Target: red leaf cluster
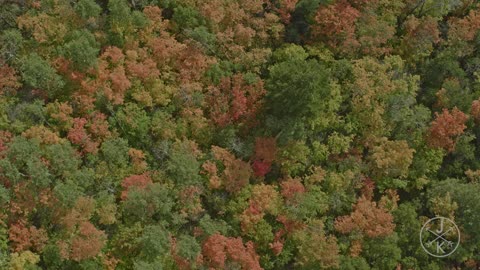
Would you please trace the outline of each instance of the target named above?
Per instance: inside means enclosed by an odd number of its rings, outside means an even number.
[[[282,252],[285,240],[285,236],[292,233],[297,230],[300,230],[305,228],[305,224],[301,222],[295,220],[291,220],[287,218],[287,217],[283,215],[279,215],[277,218],[278,222],[282,223],[283,227],[276,231],[274,241],[268,245],[271,248],[275,255],[278,255]]]
[[[278,2],[281,2],[279,3],[280,7],[275,9],[279,15],[283,23],[287,24],[290,22],[291,16],[291,11],[292,13],[295,9],[296,5],[299,1],[300,0],[283,0]]]
[[[264,161],[260,160],[255,160],[252,165],[253,171],[254,171],[254,175],[258,177],[262,177],[266,175],[271,169],[271,165],[273,165],[269,162]]]
[[[30,187],[27,182],[21,182],[13,186],[13,194],[12,198],[10,202],[10,213],[15,216],[25,217],[32,213],[35,208],[36,204],[36,200],[34,192]]]
[[[276,156],[277,149],[276,142],[275,138],[256,138],[255,145],[255,151],[254,160],[252,166],[255,176],[262,177],[266,175],[271,169],[272,162],[275,160]]]

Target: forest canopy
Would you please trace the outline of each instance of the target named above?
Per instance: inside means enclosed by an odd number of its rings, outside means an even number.
[[[473,0],[26,0],[0,0],[0,269],[17,270],[59,269],[64,270],[259,269],[342,269],[403,270],[480,269],[480,4]],[[457,251],[442,260],[428,255],[422,248],[419,237],[423,223],[438,215],[456,222],[462,237]]]

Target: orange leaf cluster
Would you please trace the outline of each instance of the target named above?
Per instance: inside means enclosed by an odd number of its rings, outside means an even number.
[[[82,222],[79,227],[78,235],[73,238],[71,242],[71,251],[70,258],[75,261],[79,261],[90,258],[94,257],[99,254],[105,243],[106,239],[106,234],[102,231],[97,229],[94,225],[89,222]]]
[[[260,184],[253,186],[251,198],[249,200],[249,206],[243,212],[240,217],[242,230],[243,232],[247,232],[254,227],[251,227],[260,221],[264,217],[265,213],[275,215],[280,207],[281,203],[279,194],[274,185],[270,185]]]
[[[62,140],[58,135],[47,128],[43,126],[32,126],[32,127],[23,132],[22,135],[26,138],[34,138],[39,139],[40,142],[44,144],[57,144],[61,142]]]
[[[272,137],[259,137],[255,139],[255,159],[260,159],[269,162],[273,162],[275,159],[277,151],[276,139]]]
[[[87,221],[92,217],[95,206],[95,202],[92,198],[86,197],[79,197],[75,203],[75,206],[66,213],[64,217],[61,218],[61,223],[70,233],[74,232],[78,224],[83,223],[81,222]]]
[[[10,142],[13,136],[13,134],[8,131],[6,131],[0,130],[0,158],[3,158],[3,156],[2,152],[6,151],[8,147],[7,148],[7,143]]]
[[[257,270],[262,270],[259,261],[259,256],[256,252],[252,242],[248,242],[244,245],[241,238],[231,238],[218,234],[214,234],[205,241],[202,248],[202,253],[204,257],[204,262],[210,267],[214,269],[227,269],[230,262],[236,264],[242,269]]]
[[[148,173],[143,173],[145,174],[137,175],[132,175],[128,177],[127,177],[122,181],[121,185],[123,188],[123,190],[121,194],[121,199],[123,200],[127,199],[128,195],[128,192],[133,188],[144,189],[148,187],[149,185],[153,183]]]
[[[75,93],[76,99],[77,101],[84,111],[94,108],[92,103],[95,99],[95,95],[98,91],[104,95],[111,102],[116,105],[123,104],[125,92],[131,87],[131,83],[126,74],[125,67],[125,56],[120,48],[109,46],[105,50],[99,59],[97,69],[91,71],[95,77],[94,79],[84,79],[81,83],[82,91]]]
[[[21,84],[17,75],[15,69],[14,69],[9,66],[5,64],[0,63],[0,95],[10,92],[11,93],[15,93],[15,92],[21,85]]]
[[[72,118],[73,109],[71,105],[67,102],[61,102],[55,101],[57,102],[49,103],[47,106],[47,111],[51,118],[58,122],[61,125],[57,125],[63,129],[61,130],[70,128],[73,123],[73,116]]]
[[[89,132],[94,138],[103,139],[110,137],[111,133],[109,130],[109,125],[107,121],[107,116],[101,112],[95,111],[90,116],[90,122],[87,128]]]
[[[405,23],[405,28],[406,32],[403,41],[407,47],[406,50],[411,50],[426,49],[430,52],[433,48],[433,44],[437,44],[441,41],[440,34],[437,21],[433,17],[427,16],[420,19],[413,16],[409,17]]]
[[[355,23],[360,15],[360,12],[349,4],[346,0],[342,0],[333,4],[325,6],[321,6],[318,10],[315,17],[316,25],[313,26],[313,35],[321,39],[325,39],[327,44],[333,48],[346,49],[353,46],[354,47],[358,45],[358,42],[355,37]]]
[[[202,194],[202,190],[196,186],[187,186],[179,192],[180,208],[180,215],[184,217],[188,217],[194,219],[199,217],[205,210],[202,205],[202,202],[200,196]]]
[[[71,65],[71,61],[62,57],[58,57],[53,61],[53,65],[59,73],[67,78],[73,83],[77,84],[81,84],[82,80],[85,78],[86,74],[74,69],[75,68]]]
[[[30,249],[31,248],[36,251],[41,251],[45,245],[48,240],[48,236],[46,231],[42,228],[38,229],[34,226],[27,227],[25,220],[20,220],[14,224],[10,225],[9,232],[9,239],[13,251],[18,252]]]
[[[263,87],[263,82],[259,81],[253,84],[246,83],[242,75],[238,74],[231,77],[222,79],[218,86],[210,86],[208,91],[207,102],[210,112],[210,116],[214,123],[221,127],[231,124],[238,123],[253,123],[256,113],[261,105],[261,100],[266,92]]]
[[[294,202],[296,196],[305,193],[306,190],[299,178],[288,178],[288,179],[280,183],[281,189],[281,193],[284,198],[289,202]]]
[[[68,132],[67,138],[74,144],[81,146],[83,152],[88,153],[93,153],[95,154],[98,150],[99,143],[92,140],[90,135],[86,132],[85,126],[87,123],[87,119],[83,118],[73,118],[73,126]]]
[[[428,143],[431,147],[435,147],[442,148],[450,152],[451,152],[455,149],[456,137],[462,134],[466,128],[465,124],[469,117],[455,107],[451,112],[444,108],[441,114],[435,112],[436,119],[432,122],[428,132]]]
[[[67,28],[65,24],[61,22],[60,18],[48,13],[44,12],[38,12],[30,13],[30,12],[20,16],[16,19],[18,27],[22,29],[31,33],[33,37],[38,43],[43,44],[53,41],[61,41],[67,33]],[[58,4],[51,13],[55,13],[59,12]],[[70,14],[65,17],[67,18],[70,15]]]
[[[363,177],[361,191],[362,196],[369,200],[370,200],[373,198],[375,186],[375,182],[370,178],[369,177],[365,177],[364,179]]]
[[[62,222],[66,229],[67,237],[57,242],[57,244],[60,249],[60,255],[65,259],[71,259],[78,262],[87,259],[92,258],[100,254],[101,250],[105,244],[107,237],[105,232],[96,228],[89,220],[93,215],[95,208],[95,201],[91,198],[85,197],[78,198],[74,207],[63,217]]]
[[[151,59],[147,52],[145,48],[140,48],[136,50],[128,50],[126,53],[126,65],[128,74],[130,78],[138,78],[145,82],[149,79],[158,77],[160,75],[160,71],[157,68],[157,63]]]
[[[354,206],[354,210],[350,215],[338,217],[335,221],[335,229],[341,233],[346,234],[354,231],[358,231],[369,237],[381,237],[390,235],[393,231],[395,227],[393,220],[393,216],[383,208],[378,206],[375,202],[373,202],[362,196],[358,200]]]
[[[476,123],[479,123],[480,121],[480,99],[478,100],[474,100],[472,103],[470,113],[471,115],[474,119]]]
[[[143,41],[146,45],[146,51],[151,52],[151,55],[146,55],[141,50],[137,50],[137,54],[142,62],[131,65],[133,73],[140,75],[140,78],[153,77],[159,74],[155,67],[157,66],[161,69],[167,66],[173,66],[175,71],[179,73],[179,81],[184,85],[195,84],[201,77],[209,66],[215,62],[214,58],[208,56],[199,48],[193,44],[187,44],[179,42],[172,34],[166,31],[169,26],[169,21],[162,18],[162,9],[151,6],[144,9],[144,13],[151,21],[150,25],[142,31]]]
[[[147,167],[148,165],[146,161],[145,160],[145,154],[140,150],[132,148],[130,148],[128,152],[128,154],[130,157],[134,170],[139,173],[143,172]]]
[[[477,33],[480,28],[480,11],[476,9],[472,9],[467,16],[463,18],[453,17],[449,22],[449,30],[448,35],[450,40],[458,40],[471,41],[476,37]]]
[[[202,165],[205,172],[210,179],[210,186],[217,189],[223,186],[228,192],[233,193],[237,192],[243,188],[244,186],[248,184],[252,171],[249,164],[237,158],[227,150],[216,146],[212,146],[212,150],[214,159],[220,162],[224,167],[223,171],[219,173],[218,167],[215,163],[208,161]]]

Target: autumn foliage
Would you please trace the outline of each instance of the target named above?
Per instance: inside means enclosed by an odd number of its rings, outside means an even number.
[[[254,160],[252,166],[255,176],[265,176],[271,169],[272,162],[275,161],[277,148],[275,138],[256,138],[255,145],[255,151]]]
[[[207,101],[211,119],[218,125],[222,127],[226,126],[227,124],[242,123],[251,123],[255,122],[255,116],[261,105],[261,100],[265,93],[262,80],[252,84],[248,84],[245,80],[242,75],[238,74],[230,78],[226,78],[222,79],[218,86],[211,86],[208,92]]]
[[[143,189],[147,188],[149,184],[152,184],[152,181],[147,173],[146,174],[138,175],[133,175],[125,178],[122,182],[122,186],[124,190],[122,192],[121,197],[122,199],[126,199],[128,195],[128,192],[132,189]]]
[[[360,197],[354,206],[353,211],[350,215],[338,217],[335,221],[335,229],[341,233],[345,234],[355,231],[359,232],[368,237],[380,237],[389,235],[393,232],[395,225],[393,222],[393,216],[387,211],[373,202],[364,197]]]
[[[252,242],[243,243],[241,238],[231,238],[218,234],[214,234],[207,239],[203,244],[202,253],[207,264],[215,269],[221,269],[228,268],[234,265],[238,265],[241,269],[261,269],[259,262],[259,256],[256,254],[254,246]]]
[[[479,269],[480,239],[478,235],[480,164],[480,83],[480,5],[476,1],[392,0],[107,0],[0,1],[0,270],[77,269],[281,270],[288,269]],[[440,215],[454,219],[462,232],[461,248],[447,260],[433,260],[420,249],[418,233],[426,219]]]
[[[227,150],[216,146],[212,146],[212,153],[215,160],[220,163],[224,169],[220,171],[215,163],[208,161],[203,164],[203,168],[210,179],[210,186],[215,189],[221,188],[222,187],[229,192],[237,192],[249,182],[250,175],[252,174],[252,170],[249,165],[249,164],[237,158]]]
[[[456,138],[463,133],[466,128],[465,123],[469,117],[455,107],[451,112],[444,108],[441,114],[435,112],[435,120],[431,124],[429,130],[429,134],[428,141],[430,146],[442,148],[450,152],[454,150],[456,142]]]
[[[316,23],[313,32],[317,38],[325,40],[328,45],[335,49],[342,50],[347,50],[352,49],[358,46],[358,42],[355,35],[355,25],[356,21],[360,15],[360,13],[356,8],[352,7],[348,1],[343,0],[341,1],[337,1],[331,5],[322,5],[316,13],[315,18]]]

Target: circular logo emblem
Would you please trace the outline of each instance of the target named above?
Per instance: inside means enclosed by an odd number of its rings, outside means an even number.
[[[446,257],[452,254],[458,248],[460,241],[460,232],[456,224],[451,220],[447,218],[443,217],[435,217],[428,220],[423,226],[420,232],[420,241],[421,245],[425,252],[432,256],[437,257]]]

